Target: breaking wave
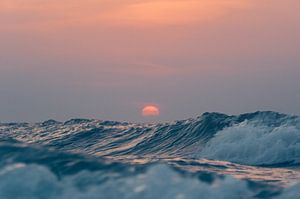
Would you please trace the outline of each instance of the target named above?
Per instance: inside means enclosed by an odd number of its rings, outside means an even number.
[[[227,128],[217,133],[206,145],[203,150],[199,152],[198,157],[213,159],[225,160],[238,163],[252,165],[264,165],[293,164],[300,164],[300,130],[294,126],[283,125],[278,127],[260,126],[253,125],[246,122],[235,126]]]
[[[69,151],[100,156],[107,156],[120,157],[124,156],[171,157],[181,157],[204,158],[219,160],[231,161],[237,163],[252,165],[257,165],[300,164],[300,119],[296,116],[290,116],[273,112],[257,112],[235,116],[228,116],[224,114],[214,113],[206,113],[197,118],[162,124],[136,124],[121,122],[104,121],[80,119],[75,119],[62,123],[51,120],[43,123],[35,124],[2,124],[0,128],[0,136],[7,139],[8,137],[22,142],[29,143],[40,144],[63,151]]]

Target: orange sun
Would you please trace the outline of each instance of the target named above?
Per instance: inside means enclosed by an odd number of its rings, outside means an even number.
[[[158,107],[153,105],[148,105],[144,107],[142,111],[142,115],[145,117],[154,116],[158,116],[160,115],[160,111]]]

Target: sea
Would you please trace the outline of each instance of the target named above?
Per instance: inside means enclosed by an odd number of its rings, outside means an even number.
[[[153,123],[137,123],[88,119],[73,119],[63,122],[52,120],[36,123],[0,123],[0,199],[177,199],[253,199],[257,198],[284,199],[300,199],[300,117],[268,111],[260,111],[238,115],[228,115],[220,113],[205,113],[195,118],[171,122]]]

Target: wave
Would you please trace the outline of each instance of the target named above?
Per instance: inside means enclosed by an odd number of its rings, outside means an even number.
[[[251,165],[289,165],[300,164],[300,130],[295,126],[284,125],[277,127],[273,127],[262,125],[257,126],[247,122],[245,122],[238,125],[224,129],[216,134],[206,145],[203,150],[200,151],[197,157],[213,159],[225,160],[233,162]]]
[[[34,199],[39,198],[48,199],[65,199],[69,198],[80,199],[86,198],[93,199],[113,199],[126,198],[130,199],[175,198],[193,198],[216,199],[235,198],[252,199],[263,196],[273,196],[280,195],[282,189],[277,187],[267,187],[258,183],[250,182],[246,180],[237,180],[232,177],[203,172],[199,173],[188,172],[162,162],[148,163],[140,165],[132,164],[126,164],[119,162],[111,162],[105,159],[94,157],[84,156],[76,154],[53,151],[39,146],[33,146],[16,142],[6,141],[0,143],[0,153],[1,157],[0,172],[0,198],[7,199]],[[290,190],[286,194],[292,194]]]
[[[257,112],[234,116],[217,113],[206,113],[196,118],[167,123],[153,124],[138,124],[123,122],[82,119],[74,119],[64,122],[50,120],[40,123],[16,123],[0,124],[0,199],[35,199],[39,198],[48,199],[65,199],[69,198],[80,199],[112,199],[127,198],[133,199],[172,198],[181,199],[190,198],[219,199],[255,199],[259,198],[278,199],[291,199],[298,198],[300,184],[296,184],[300,178],[300,117],[270,112]]]
[[[256,182],[245,180],[239,180],[229,176],[223,176],[212,173],[194,173],[187,172],[163,163],[156,163],[136,165],[112,162],[99,158],[93,158],[82,156],[77,154],[63,153],[46,149],[9,141],[1,143],[0,150],[2,159],[0,167],[0,198],[7,199],[35,199],[39,198],[48,199],[66,199],[70,198],[79,199],[89,198],[90,199],[117,199],[121,198],[128,199],[179,198],[227,199],[228,198],[236,199],[240,198],[245,199],[265,198],[284,199],[296,198],[299,194],[299,184],[285,189],[281,187],[270,186]]]
[[[147,157],[164,158],[168,157],[197,158],[205,158],[217,160],[221,160],[250,165],[273,166],[283,165],[288,166],[300,164],[300,120],[298,116],[293,116],[272,112],[256,112],[233,116],[217,113],[205,113],[201,116],[194,119],[189,119],[170,123],[152,124],[136,124],[124,122],[106,121],[79,119],[73,119],[63,123],[51,120],[42,123],[32,124],[22,123],[0,124],[0,139],[9,138],[17,140],[24,143],[31,143],[46,146],[53,149],[66,152],[73,152],[95,156],[120,158],[132,156],[137,157]]]
[[[24,165],[18,164],[5,169],[0,172],[0,198],[13,199],[17,197],[21,199],[25,199],[41,198],[46,199],[51,198],[64,199],[68,198],[81,199],[85,198],[94,199],[112,199],[123,198],[138,199],[142,198],[146,199],[161,198],[202,198],[206,199],[245,198],[252,198],[253,193],[248,188],[246,182],[240,182],[229,177],[225,179],[217,181],[211,184],[204,183],[194,178],[186,178],[170,168],[163,165],[156,165],[151,167],[146,171],[134,176],[120,176],[119,178],[108,176],[114,179],[103,180],[103,173],[95,172],[86,172],[64,177],[59,179],[50,170],[45,167],[36,165]],[[16,188],[18,191],[16,194]]]

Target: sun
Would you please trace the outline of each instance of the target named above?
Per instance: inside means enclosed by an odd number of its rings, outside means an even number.
[[[160,115],[160,111],[158,107],[154,105],[148,105],[144,107],[142,111],[142,115],[145,117],[158,116]]]

